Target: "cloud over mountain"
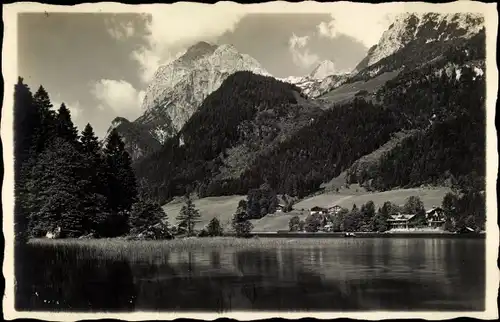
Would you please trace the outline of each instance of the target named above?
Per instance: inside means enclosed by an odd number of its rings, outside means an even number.
[[[101,104],[100,109],[110,108],[118,115],[125,116],[134,119],[140,115],[140,108],[145,92],[136,90],[131,84],[124,80],[115,80],[103,79],[93,84],[92,93]]]
[[[230,3],[219,3],[212,5],[205,5],[197,4],[193,10],[193,4],[185,3],[175,3],[166,7],[165,9],[152,11],[145,14],[145,16],[149,15],[146,24],[146,31],[144,38],[146,42],[146,46],[142,46],[132,53],[132,58],[141,64],[141,78],[145,83],[149,82],[160,65],[166,64],[180,56],[186,48],[201,40],[209,41],[221,36],[224,32],[232,30],[244,15],[243,7]]]

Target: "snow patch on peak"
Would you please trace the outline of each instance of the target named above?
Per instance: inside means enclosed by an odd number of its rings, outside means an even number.
[[[335,69],[336,71],[335,65],[332,61],[328,60],[323,60],[309,75],[309,77],[315,79],[321,80],[328,76],[335,74]]]

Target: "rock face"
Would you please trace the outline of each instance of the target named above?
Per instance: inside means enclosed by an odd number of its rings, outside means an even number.
[[[472,13],[438,14],[440,13],[406,13],[396,17],[395,21],[382,35],[377,45],[370,48],[366,57],[358,65],[355,70],[360,71],[365,68],[373,65],[383,59],[395,53],[412,42],[418,42],[424,44],[439,41],[447,41],[459,38],[469,38],[479,33],[484,26],[484,18],[480,15]]]
[[[186,53],[178,59],[158,69],[151,84],[147,88],[142,107],[145,112],[137,121],[142,124],[155,123],[153,134],[159,142],[179,131],[207,96],[218,88],[227,77],[237,71],[247,70],[258,74],[269,75],[254,58],[244,54],[240,54],[232,45],[222,45],[218,46],[204,42],[200,42],[188,49]],[[161,121],[156,120],[161,116]]]
[[[178,133],[182,127],[198,108],[206,97],[218,88],[228,76],[238,71],[249,71],[262,75],[271,76],[268,72],[264,70],[256,60],[248,55],[239,53],[233,45],[217,45],[204,42],[199,42],[188,49],[184,55],[166,65],[159,67],[147,89],[142,106],[144,113],[136,120],[132,122],[122,118],[117,118],[109,129],[116,128],[126,143],[127,149],[135,160],[153,151],[171,137]]]

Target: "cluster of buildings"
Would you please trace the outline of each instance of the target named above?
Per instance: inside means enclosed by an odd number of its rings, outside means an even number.
[[[391,215],[387,221],[389,226],[389,230],[409,230],[417,227],[416,226],[418,217],[413,214],[408,214],[398,213],[400,214]],[[443,229],[446,219],[443,209],[439,207],[432,207],[432,209],[428,210],[425,215],[428,228],[431,229]],[[316,206],[310,209],[310,215],[319,215],[323,216],[324,223],[323,230],[328,231],[333,227],[327,219],[327,215],[337,215],[343,208],[338,205],[334,205],[327,207],[320,207]]]
[[[398,230],[408,230],[416,227],[416,222],[417,216],[413,214],[399,214],[395,215],[391,215],[389,219],[387,220],[389,225],[389,229]],[[428,228],[433,229],[443,229],[446,219],[443,209],[439,207],[434,207],[427,211],[425,215]]]

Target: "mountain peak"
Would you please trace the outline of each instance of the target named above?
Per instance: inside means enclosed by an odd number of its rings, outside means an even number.
[[[184,61],[189,61],[196,60],[204,56],[212,54],[217,48],[217,45],[212,44],[204,41],[200,41],[187,49],[185,53],[179,58],[179,60]]]
[[[328,60],[324,60],[319,64],[314,69],[309,75],[311,78],[320,80],[323,79],[328,76],[335,74],[335,65],[332,61]]]
[[[369,50],[367,56],[363,60],[356,68],[358,71],[366,67],[373,65],[384,58],[393,54],[412,42],[416,41],[423,44],[435,41],[446,41],[459,38],[469,38],[480,32],[484,25],[484,18],[480,15],[473,13],[454,13],[450,14],[436,13],[407,12],[396,16],[390,26],[382,35],[378,43]]]
[[[240,53],[232,44],[222,44],[218,45],[202,41],[188,48],[186,52],[176,60],[159,68],[153,78],[146,91],[142,106],[145,113],[135,121],[139,124],[154,128],[156,137],[162,137],[158,141],[162,141],[167,137],[175,135],[198,108],[206,97],[217,89],[227,77],[238,71],[249,71],[263,75],[269,75],[253,57]]]

